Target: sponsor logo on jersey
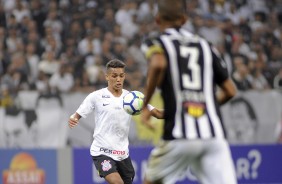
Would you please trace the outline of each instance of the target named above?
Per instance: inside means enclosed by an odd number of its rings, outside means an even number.
[[[102,98],[110,98],[110,95],[102,95]]]
[[[125,155],[126,152],[124,151],[115,150],[111,150],[106,148],[102,148],[101,146],[100,151],[108,154],[119,155]]]
[[[188,103],[184,103],[184,107],[188,108],[187,109],[187,113],[193,117],[196,117],[197,118],[201,116],[205,113],[205,105],[201,103],[187,102]]]
[[[110,160],[105,160],[100,164],[102,165],[102,169],[103,171],[107,171],[111,169],[112,167],[111,163],[110,165]]]

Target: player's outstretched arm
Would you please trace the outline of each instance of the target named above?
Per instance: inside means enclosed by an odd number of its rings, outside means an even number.
[[[79,119],[82,117],[77,113],[76,112],[72,115],[71,115],[68,121],[69,127],[72,128],[76,126],[79,122]]]

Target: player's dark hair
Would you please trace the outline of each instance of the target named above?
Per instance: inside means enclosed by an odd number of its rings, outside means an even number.
[[[157,0],[158,8],[158,13],[161,18],[166,21],[174,21],[179,19],[185,15],[186,13],[186,0]]]
[[[107,70],[111,68],[125,68],[126,64],[122,61],[117,59],[113,59],[111,60],[106,64],[106,68]]]

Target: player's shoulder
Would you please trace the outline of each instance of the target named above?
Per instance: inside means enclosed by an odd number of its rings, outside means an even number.
[[[88,95],[89,97],[94,98],[104,95],[106,95],[107,91],[107,89],[106,88],[102,88],[98,90],[96,90],[92,92]]]
[[[154,35],[150,35],[146,37],[145,36],[142,42],[141,49],[144,54],[145,54],[146,58],[150,58],[154,53],[163,53],[163,50],[160,39],[160,35],[158,34]]]
[[[160,37],[161,35],[159,33],[157,34],[158,33],[154,34],[144,36],[144,37],[142,41],[142,45],[144,45],[148,47],[158,44],[159,44]]]

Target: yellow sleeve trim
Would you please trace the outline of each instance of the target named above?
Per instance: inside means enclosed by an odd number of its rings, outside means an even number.
[[[152,45],[154,46],[149,47],[147,51],[146,50],[146,54],[145,54],[147,59],[151,57],[153,54],[158,53],[163,53],[164,52],[162,48],[163,47],[161,47],[157,45]]]

